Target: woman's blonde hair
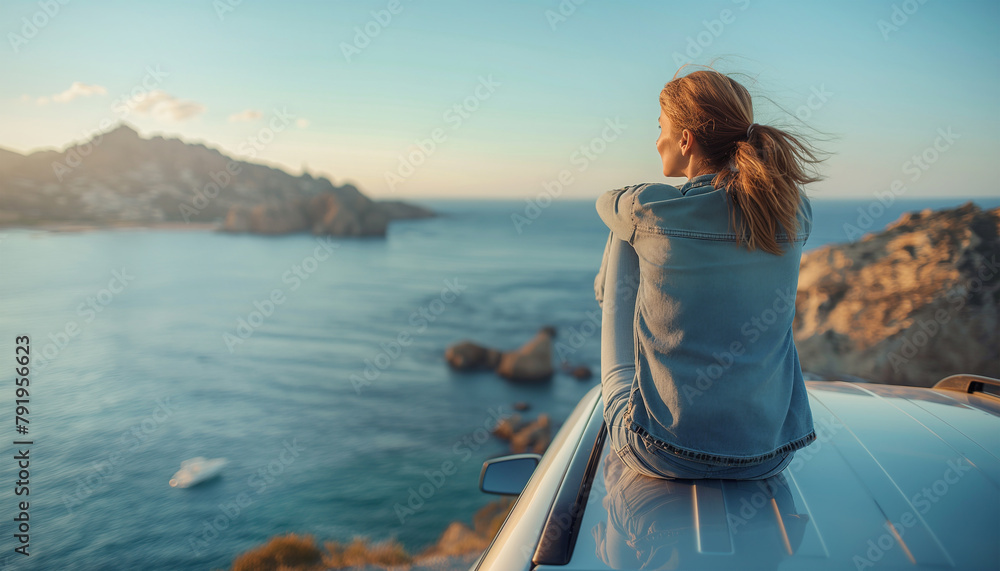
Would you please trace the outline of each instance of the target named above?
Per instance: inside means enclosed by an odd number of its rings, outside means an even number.
[[[660,93],[660,106],[677,131],[689,130],[704,152],[709,166],[719,172],[713,181],[714,188],[726,188],[730,202],[730,222],[737,236],[738,243],[745,244],[750,250],[759,249],[779,256],[782,252],[777,236],[781,231],[793,238],[798,229],[797,215],[801,202],[801,185],[821,180],[808,166],[817,164],[823,160],[810,144],[779,128],[754,123],[752,100],[746,88],[728,76],[713,70],[698,70],[669,81]]]

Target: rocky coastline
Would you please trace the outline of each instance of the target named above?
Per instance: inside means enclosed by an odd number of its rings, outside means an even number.
[[[0,227],[21,227],[47,229],[151,228],[169,225],[199,229],[208,227],[228,232],[273,235],[297,233],[351,237],[382,237],[393,220],[425,218],[436,215],[426,208],[397,201],[374,202],[351,184],[335,185],[327,178],[304,173],[297,177],[280,169],[228,156],[214,148],[159,136],[144,138],[130,126],[123,124],[61,151],[47,150],[24,155],[0,149]]]
[[[803,255],[797,292],[794,336],[803,369],[825,377],[850,376],[885,384],[930,386],[950,374],[965,373],[1000,377],[1000,208],[985,210],[970,202],[960,207],[938,211],[927,210],[908,213],[882,231],[865,235],[856,242],[826,246]]]

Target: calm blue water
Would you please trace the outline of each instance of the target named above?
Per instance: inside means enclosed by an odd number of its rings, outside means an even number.
[[[0,437],[5,444],[0,467],[0,569],[127,569],[207,569],[228,567],[236,554],[284,531],[310,533],[323,540],[396,537],[413,551],[432,543],[451,520],[465,519],[491,499],[475,488],[482,461],[507,449],[482,431],[522,399],[560,422],[596,380],[582,383],[560,374],[546,387],[513,386],[490,374],[458,375],[449,371],[442,357],[445,346],[466,337],[500,348],[515,348],[545,324],[579,328],[594,308],[592,283],[607,235],[589,202],[557,201],[518,234],[510,214],[524,214],[524,202],[437,202],[427,204],[447,215],[433,220],[394,223],[386,240],[337,240],[329,257],[311,236],[272,238],[177,231],[120,231],[57,233],[7,230],[0,239],[0,360]],[[30,390],[30,559],[12,555],[14,497],[13,337],[30,334],[33,360]],[[842,224],[854,223],[869,201],[815,202],[816,225],[810,247],[847,240]],[[181,461],[194,456],[229,458],[223,478],[190,490],[171,489],[166,483]],[[881,228],[907,210],[961,204],[958,200],[903,202],[873,221],[870,231]],[[599,369],[599,334],[594,333],[572,359]],[[401,519],[397,512],[421,486],[429,499]],[[255,325],[249,337],[239,338],[239,319]],[[457,468],[445,478],[434,474],[449,462]],[[374,379],[367,386],[355,385],[367,369]],[[1000,205],[999,199],[977,200],[983,207]],[[266,302],[275,290],[278,303],[270,310]],[[227,346],[225,333],[243,342]]]

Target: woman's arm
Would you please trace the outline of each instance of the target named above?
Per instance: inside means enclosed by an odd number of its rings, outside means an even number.
[[[638,185],[610,191],[604,193],[598,197],[596,204],[597,211],[602,220],[617,237],[631,244],[633,240],[635,231],[634,208],[635,197],[643,185]]]
[[[594,285],[595,293],[595,297],[598,303],[599,307],[603,307],[604,294],[607,271],[608,258],[615,238],[613,232],[609,232],[608,240],[605,247],[600,267],[595,279]]]
[[[627,399],[636,370],[636,358],[633,326],[639,277],[639,260],[633,247],[613,233],[606,249],[604,293],[602,308],[601,372],[604,399],[606,405],[622,398]]]

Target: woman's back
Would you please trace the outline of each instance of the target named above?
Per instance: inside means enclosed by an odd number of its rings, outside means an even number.
[[[782,256],[741,247],[729,222],[726,190],[711,187],[715,174],[697,176],[680,188],[662,184],[648,184],[605,193],[597,203],[598,212],[614,234],[630,243],[638,257],[639,276],[634,325],[636,372],[631,400],[631,421],[676,454],[695,460],[732,465],[757,463],[793,448],[801,439],[810,439],[812,425],[791,329],[800,254],[812,224],[809,200],[803,199],[796,236],[778,233]]]

